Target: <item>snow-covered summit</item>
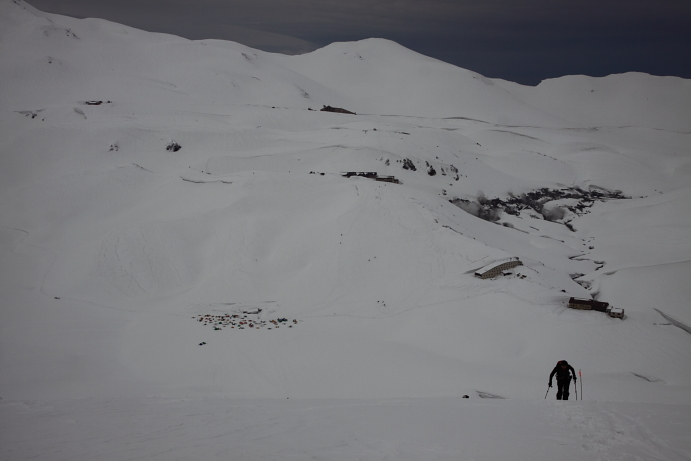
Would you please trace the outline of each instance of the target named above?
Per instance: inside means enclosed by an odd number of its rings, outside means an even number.
[[[118,97],[120,101],[138,101],[152,97],[159,104],[250,104],[304,108],[332,104],[346,106],[359,113],[436,117],[464,117],[506,125],[575,126],[629,125],[685,131],[690,129],[691,84],[686,80],[637,74],[614,75],[605,78],[565,77],[546,81],[534,88],[486,78],[478,74],[419,54],[389,40],[371,39],[345,43],[335,43],[305,55],[287,56],[257,51],[236,43],[213,40],[191,41],[170,35],[149,33],[99,19],[77,19],[41,12],[18,0],[2,0],[0,18],[3,34],[3,81],[16,83],[5,87],[0,97],[0,103],[12,107],[19,102],[41,101],[44,105],[54,99]],[[117,82],[129,81],[128,90],[120,95]]]

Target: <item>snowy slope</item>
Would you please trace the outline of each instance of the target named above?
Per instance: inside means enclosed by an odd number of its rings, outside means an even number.
[[[519,459],[547,460],[556,458],[567,461],[597,459],[609,460],[634,459],[688,460],[688,416],[680,406],[586,401],[565,405],[551,401],[530,402],[503,400],[420,399],[348,400],[299,400],[171,399],[152,398],[115,400],[87,399],[51,402],[22,402],[0,403],[0,416],[13,422],[0,435],[5,453],[13,459],[134,460],[203,459],[268,459],[301,460],[308,458],[337,460],[360,459],[389,460],[454,460],[505,461]],[[38,432],[52,437],[35,437]]]
[[[126,423],[105,417],[114,407],[131,419],[145,418],[137,408],[149,407],[163,433],[171,433],[166,420],[185,414],[204,415],[207,407],[262,408],[262,417],[237,416],[262,435],[272,434],[272,414],[283,432],[295,420],[328,438],[381,404],[393,410],[378,416],[388,429],[370,432],[372,457],[406,459],[508,459],[513,444],[498,445],[495,453],[471,427],[463,438],[425,436],[420,420],[407,427],[421,407],[463,409],[459,396],[470,395],[472,416],[491,426],[494,412],[507,412],[509,424],[498,432],[507,437],[522,418],[559,420],[547,437],[528,429],[537,451],[519,451],[520,456],[547,460],[554,438],[571,445],[570,459],[612,458],[626,446],[632,459],[683,459],[691,450],[691,440],[673,431],[689,425],[691,336],[654,310],[691,325],[689,305],[691,166],[689,81],[632,74],[595,79],[565,77],[531,88],[486,78],[415,53],[385,39],[334,44],[303,56],[273,55],[228,42],[187,40],[93,19],[79,20],[40,12],[20,1],[0,0],[0,239],[2,308],[0,312],[0,413],[3,420],[20,419],[22,425],[0,442],[5,458],[27,459],[35,452],[17,434],[41,418],[43,434],[76,439],[61,423],[69,419],[112,434],[83,456],[103,456],[131,435]],[[562,358],[583,371],[585,402],[562,407],[543,401],[550,370]],[[362,435],[354,429],[342,450],[312,437],[300,438],[312,448],[291,452],[335,459],[363,457]],[[626,320],[565,308],[569,296],[592,297],[626,309]],[[506,276],[483,281],[472,275],[478,268],[515,255],[525,264]],[[159,434],[132,442],[131,450],[151,456],[162,443],[178,458],[189,452]],[[277,444],[261,450],[240,440],[238,459],[276,456]],[[404,441],[409,430],[439,450],[422,455]],[[425,410],[433,429],[451,424],[441,411]],[[397,185],[343,172],[372,172],[400,180]],[[191,450],[212,460],[228,454],[216,445],[207,451]],[[318,112],[322,105],[344,107],[359,115]],[[47,460],[58,447],[49,440],[41,451]],[[353,420],[328,423],[346,408]],[[213,410],[213,420],[226,420],[226,412]],[[193,440],[194,431],[183,424],[182,434]],[[489,394],[506,398],[502,401],[479,399]]]

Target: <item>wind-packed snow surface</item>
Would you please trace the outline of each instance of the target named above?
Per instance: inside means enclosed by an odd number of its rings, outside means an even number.
[[[220,40],[191,41],[93,19],[80,20],[40,12],[20,0],[0,0],[0,291],[0,459],[262,459],[475,460],[528,459],[679,460],[691,458],[691,202],[691,81],[633,73],[600,78],[569,76],[528,87],[483,77],[379,39],[333,44],[304,56],[278,56]],[[568,402],[555,402],[547,377],[558,360],[566,359],[583,375]],[[624,321],[601,312],[567,309],[571,297],[594,298],[626,311]],[[490,280],[473,276],[479,268],[517,256],[524,264]],[[358,115],[318,111],[325,105],[344,108]]]

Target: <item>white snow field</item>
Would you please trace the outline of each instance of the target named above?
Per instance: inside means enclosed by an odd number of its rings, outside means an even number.
[[[302,56],[283,56],[217,40],[192,41],[94,19],[76,19],[44,13],[19,0],[0,1],[0,460],[189,460],[691,460],[691,194],[691,80],[632,73],[599,78],[572,75],[529,87],[477,75],[380,39],[334,44]],[[569,401],[556,401],[547,379],[558,360],[567,360],[583,374]],[[570,296],[598,299],[625,310],[625,319],[565,307]],[[476,269],[515,256],[524,264],[493,280],[474,277]],[[394,176],[397,182],[384,182],[348,172]],[[318,111],[325,105],[344,108],[358,115]]]

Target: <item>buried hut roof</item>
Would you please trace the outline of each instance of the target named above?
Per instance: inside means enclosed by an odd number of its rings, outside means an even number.
[[[482,274],[488,272],[505,264],[510,265],[521,265],[520,259],[517,256],[512,258],[498,261],[487,265],[477,270],[476,273]],[[513,263],[515,264],[508,264]]]
[[[492,278],[501,274],[505,270],[511,269],[515,267],[523,264],[518,257],[513,257],[515,258],[506,259],[490,264],[480,269],[475,272],[475,276],[483,279]]]

